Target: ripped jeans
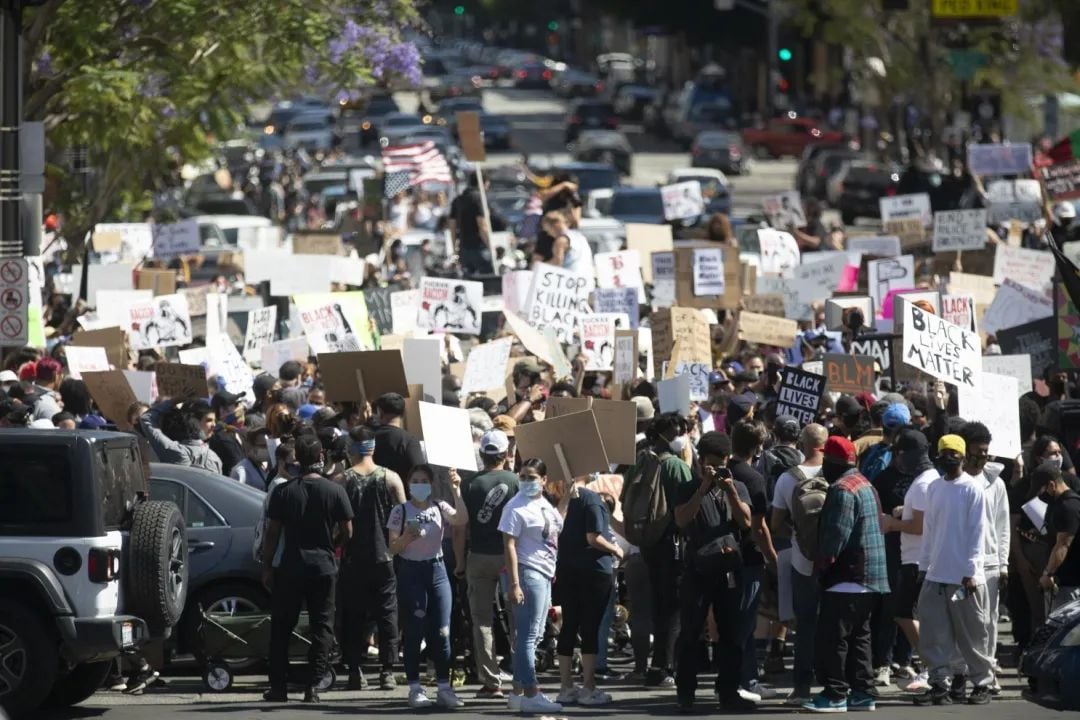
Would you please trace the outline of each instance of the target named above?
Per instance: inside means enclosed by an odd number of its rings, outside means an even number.
[[[425,638],[429,658],[434,662],[437,682],[450,682],[451,645],[450,641],[451,589],[442,558],[433,560],[413,561],[402,559],[398,567],[397,588],[401,619],[404,625],[404,665],[407,682],[413,683],[420,682],[420,663],[421,643]]]

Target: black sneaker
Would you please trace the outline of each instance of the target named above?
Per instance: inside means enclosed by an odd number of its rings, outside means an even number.
[[[950,697],[953,701],[962,702],[966,696],[966,692],[967,676],[962,674],[957,674],[952,677],[949,693]]]
[[[393,671],[384,670],[380,674],[379,682],[381,690],[394,690],[397,686]]]
[[[269,702],[284,703],[288,701],[287,693],[284,689],[276,690],[272,688],[263,693],[263,700]]]
[[[721,712],[728,713],[746,713],[755,712],[758,708],[758,704],[737,694],[725,697],[718,698],[718,708]]]
[[[671,688],[675,687],[675,681],[672,675],[666,671],[653,668],[649,670],[646,675],[645,686],[650,687]]]
[[[927,690],[913,697],[913,703],[919,706],[942,705],[951,705],[952,701],[950,694],[949,689],[941,685],[932,685]]]
[[[320,704],[321,702],[318,692],[317,688],[308,688],[305,693],[303,700],[304,703],[313,704]]]
[[[975,705],[983,705],[991,703],[991,688],[988,686],[975,686],[967,699],[968,704]]]
[[[349,673],[346,689],[351,691],[366,690],[368,683],[362,671],[358,669],[356,670],[351,670]]]
[[[129,694],[138,695],[142,694],[143,690],[154,683],[160,674],[155,671],[148,665],[145,665],[130,676],[128,680],[125,692]]]

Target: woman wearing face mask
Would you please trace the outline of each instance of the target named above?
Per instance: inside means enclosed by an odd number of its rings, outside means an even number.
[[[393,508],[387,522],[390,554],[401,558],[397,574],[398,596],[404,617],[404,658],[406,677],[409,684],[409,707],[425,708],[436,704],[448,710],[458,710],[465,705],[453,691],[450,684],[450,639],[451,589],[443,560],[443,540],[447,525],[463,526],[468,522],[468,513],[460,492],[460,477],[454,469],[449,472],[454,506],[442,501],[433,504],[430,500],[435,471],[428,465],[418,465],[409,473],[408,488],[411,500]],[[422,639],[426,641],[427,651],[435,666],[438,691],[434,702],[427,696],[420,683],[420,647]]]
[[[509,710],[530,713],[552,713],[561,711],[561,705],[548,699],[539,689],[535,669],[535,647],[542,633],[546,616],[551,603],[551,586],[555,574],[559,535],[563,526],[562,518],[543,494],[547,470],[543,460],[533,458],[524,462],[519,475],[519,491],[503,509],[499,527],[504,536],[504,551],[510,583],[509,595],[516,632],[513,651],[513,692],[508,699]]]
[[[1044,463],[1048,463],[1063,472],[1063,478],[1068,486],[1075,491],[1080,490],[1080,482],[1077,477],[1070,457],[1064,451],[1062,444],[1054,437],[1050,435],[1041,435],[1034,442],[1031,449],[1031,462],[1024,464],[1029,468],[1033,469]]]

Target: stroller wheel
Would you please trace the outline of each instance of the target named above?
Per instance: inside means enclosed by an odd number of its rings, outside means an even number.
[[[336,673],[332,666],[330,666],[327,672],[319,682],[315,688],[319,691],[325,691],[331,688],[335,684],[337,677]]]
[[[223,692],[227,690],[232,686],[233,680],[233,675],[229,668],[220,664],[211,664],[206,669],[203,675],[203,680],[206,687],[213,692]]]

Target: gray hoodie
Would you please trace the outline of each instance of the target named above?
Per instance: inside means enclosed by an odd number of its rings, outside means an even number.
[[[166,409],[159,405],[140,417],[139,426],[142,433],[147,439],[159,460],[165,463],[202,468],[220,475],[222,471],[222,464],[220,459],[203,440],[193,440],[178,442],[165,435],[157,426],[162,412]]]

